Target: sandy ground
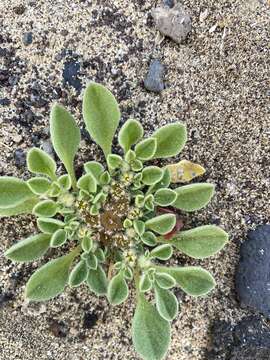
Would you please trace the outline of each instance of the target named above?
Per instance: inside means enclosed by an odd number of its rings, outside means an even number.
[[[81,94],[68,86],[64,85],[62,73],[65,62],[76,59],[81,63],[78,87],[92,80],[103,83],[112,90],[120,103],[123,121],[130,117],[140,119],[149,133],[159,126],[180,119],[188,125],[189,142],[180,157],[199,162],[208,169],[204,179],[216,183],[217,195],[207,209],[188,216],[193,225],[217,223],[230,233],[230,244],[219,255],[204,261],[195,261],[176,255],[171,263],[200,264],[213,273],[219,286],[206,299],[193,299],[177,290],[182,310],[177,320],[172,323],[172,344],[166,360],[203,360],[205,351],[209,344],[210,324],[215,319],[226,319],[235,322],[247,313],[238,307],[234,287],[234,273],[238,258],[239,247],[249,229],[261,223],[269,222],[270,214],[269,176],[270,172],[270,123],[268,109],[269,95],[269,4],[263,0],[230,1],[220,0],[185,0],[193,21],[193,31],[187,42],[181,46],[161,37],[154,27],[150,15],[150,9],[156,5],[156,1],[126,0],[79,1],[47,0],[34,1],[2,0],[0,4],[0,69],[5,71],[0,73],[0,98],[8,98],[11,103],[0,107],[0,175],[14,175],[26,178],[30,176],[23,163],[15,162],[14,151],[19,149],[19,155],[34,146],[47,145],[49,108],[52,101],[58,101],[67,106],[74,113],[81,125]],[[0,221],[0,360],[65,360],[138,359],[132,348],[130,333],[130,322],[134,308],[132,298],[121,307],[109,307],[106,299],[97,299],[84,288],[67,291],[56,299],[43,304],[26,304],[23,298],[24,286],[31,273],[40,264],[14,265],[1,255],[12,243],[36,230],[33,217],[22,216]],[[158,58],[167,66],[166,88],[161,95],[146,92],[142,84],[151,58]],[[84,159],[100,159],[101,152],[84,133],[82,148],[77,160],[78,172]],[[33,44],[25,45],[22,40],[23,35],[30,30],[33,34]]]

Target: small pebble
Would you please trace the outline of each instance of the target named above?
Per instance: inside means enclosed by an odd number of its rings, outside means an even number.
[[[25,166],[26,164],[26,156],[25,152],[21,149],[16,149],[14,153],[14,155],[15,165],[19,168],[21,168]]]
[[[11,103],[11,101],[7,98],[4,98],[0,99],[0,105],[5,106],[9,106]]]
[[[26,46],[31,44],[33,40],[33,36],[32,32],[27,32],[23,34],[23,36],[22,40],[24,45],[26,45]]]
[[[174,6],[174,0],[163,0],[163,2],[164,6],[168,6],[166,7],[173,8]]]
[[[70,59],[72,60],[67,60],[64,65],[63,74],[63,80],[64,84],[67,84],[75,89],[75,90],[80,91],[81,91],[82,87],[82,85],[81,81],[78,76],[80,72],[80,66],[81,66],[79,61],[75,59]]]
[[[165,88],[164,80],[163,80],[165,69],[163,64],[158,60],[155,60],[151,62],[146,78],[144,81],[144,85],[147,90],[159,93]]]
[[[26,10],[25,5],[24,7],[21,3],[21,5],[19,5],[13,8],[15,14],[20,15],[22,15],[25,11]]]

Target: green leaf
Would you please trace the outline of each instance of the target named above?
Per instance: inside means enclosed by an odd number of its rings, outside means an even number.
[[[109,168],[113,169],[117,169],[121,167],[123,162],[123,158],[122,160],[121,156],[114,154],[109,154],[107,158],[107,160]]]
[[[47,233],[51,234],[53,233],[59,229],[65,226],[65,223],[59,220],[52,218],[47,218],[43,217],[37,219],[37,223],[38,227],[43,233]]]
[[[186,185],[173,190],[177,193],[177,197],[175,201],[172,206],[177,208],[188,212],[198,210],[206,206],[209,202],[214,194],[214,185],[209,183],[199,183],[195,184]]]
[[[215,254],[223,248],[228,241],[228,234],[222,229],[214,225],[205,225],[207,226],[202,226],[186,231],[182,231],[175,236],[169,242],[174,245],[177,249],[181,251],[185,254],[189,256],[194,258],[201,259],[211,256]]]
[[[67,232],[63,229],[57,229],[53,234],[50,242],[50,246],[54,248],[58,247],[62,245],[66,242],[67,238]]]
[[[5,256],[9,259],[14,261],[23,262],[27,262],[35,260],[39,258],[44,255],[49,247],[50,241],[50,235],[46,234],[38,234],[29,237],[23,240],[21,240],[10,248],[5,252]]]
[[[134,160],[131,164],[131,168],[133,171],[137,172],[143,169],[143,163],[139,160],[135,159],[137,160]]]
[[[142,242],[149,246],[155,246],[157,244],[157,240],[156,235],[149,231],[145,232],[141,237]]]
[[[161,234],[163,235],[170,232],[174,227],[176,223],[176,218],[174,214],[164,214],[155,217],[146,221],[146,227],[159,234]]]
[[[149,291],[152,287],[152,283],[147,273],[143,273],[140,278],[139,284],[139,288],[140,292],[145,292]]]
[[[51,299],[63,292],[64,288],[68,281],[69,273],[69,269],[74,258],[78,252],[74,251],[69,254],[50,261],[37,270],[31,277],[28,282],[26,286],[26,298],[33,301],[43,301]]]
[[[163,170],[156,166],[150,166],[145,168],[144,168],[142,172],[142,182],[146,185],[151,185],[156,183],[160,181],[163,175]]]
[[[55,103],[51,111],[50,126],[50,130],[52,142],[56,153],[60,159],[63,163],[67,171],[71,178],[72,185],[75,189],[76,185],[76,180],[73,163],[74,159],[79,147],[81,137],[80,136],[80,130],[75,121],[72,115],[63,107]]]
[[[136,156],[138,159],[146,161],[146,160],[150,160],[154,155],[156,151],[157,147],[157,140],[154,138],[149,138],[144,140],[143,140],[139,143],[136,145],[135,150]]]
[[[65,175],[60,176],[57,180],[58,183],[62,189],[66,191],[70,189],[72,185],[72,182],[70,176],[67,174],[63,174]]]
[[[137,120],[129,119],[124,124],[121,128],[119,132],[118,139],[119,145],[123,148],[125,153],[131,148],[131,146],[135,144],[142,138],[144,131],[142,126]]]
[[[93,175],[89,172],[81,177],[78,181],[78,186],[79,188],[84,190],[90,193],[96,193],[97,189],[97,183]]]
[[[164,168],[163,171],[163,175],[161,179],[158,183],[155,184],[150,187],[147,193],[153,193],[157,191],[159,189],[163,188],[167,188],[169,185],[171,180],[171,176],[169,170],[166,168]]]
[[[111,177],[108,171],[104,171],[100,176],[99,181],[101,185],[108,185],[110,183]]]
[[[84,164],[84,168],[86,173],[91,173],[94,177],[97,183],[99,183],[99,179],[100,175],[104,172],[104,167],[99,163],[95,161],[90,161]]]
[[[180,153],[184,146],[187,140],[187,133],[185,125],[180,123],[176,123],[172,124],[169,124],[162,127],[155,132],[152,136],[157,139],[157,148],[155,153],[154,158],[166,158],[170,157],[175,156]]]
[[[87,279],[87,283],[90,289],[96,294],[100,296],[101,295],[106,295],[107,293],[107,289],[108,283],[106,275],[102,267],[99,265],[96,270],[90,269],[88,275]]]
[[[200,267],[192,266],[186,267],[174,267],[170,268],[162,267],[156,267],[158,272],[164,272],[172,276],[183,291],[192,296],[200,296],[205,295],[211,291],[215,286],[215,281],[211,274],[207,271]]]
[[[143,294],[140,294],[134,317],[132,323],[132,337],[136,352],[144,359],[147,360],[159,360],[163,359],[169,347],[170,341],[170,326],[169,322],[162,318],[159,314],[157,310],[151,303],[147,302]]]
[[[177,197],[177,193],[174,191],[173,190],[164,188],[165,189],[160,189],[155,193],[154,198],[155,203],[160,206],[168,206],[174,203]]]
[[[126,153],[124,158],[127,163],[131,164],[136,159],[136,155],[134,151],[132,150],[128,150],[127,153]]]
[[[98,260],[96,256],[95,256],[92,252],[88,253],[86,259],[85,257],[87,265],[90,269],[97,270],[98,266]]]
[[[93,242],[91,238],[89,236],[85,236],[82,241],[81,244],[82,248],[84,252],[89,253],[91,250],[93,246]]]
[[[38,200],[38,198],[32,198],[30,199],[24,201],[24,202],[14,206],[15,207],[4,208],[6,209],[0,208],[0,217],[11,216],[23,214],[31,214],[34,206],[37,204]]]
[[[92,138],[102,149],[106,158],[111,151],[112,141],[120,119],[120,111],[116,100],[110,91],[100,84],[94,83],[90,83],[90,85],[86,88],[83,99],[83,115],[87,130]]]
[[[141,236],[144,232],[145,230],[145,223],[143,221],[139,220],[134,220],[133,225],[134,226],[134,230],[135,230],[137,234]]]
[[[27,155],[27,166],[30,172],[37,174],[41,174],[49,176],[51,179],[55,180],[56,178],[55,171],[56,173],[56,164],[54,160],[44,151],[38,148],[31,148]]]
[[[100,248],[99,248],[94,252],[96,253],[94,253],[96,257],[99,262],[104,262],[105,260],[105,256],[104,251]]]
[[[161,260],[167,260],[172,256],[173,252],[172,246],[169,244],[164,244],[156,247],[150,252],[150,256],[156,258],[157,258]]]
[[[156,273],[155,275],[155,279],[159,287],[165,289],[169,289],[175,286],[176,285],[176,281],[175,280],[171,275],[164,273]]]
[[[128,287],[123,274],[124,273],[120,272],[118,274],[113,277],[109,283],[107,296],[109,301],[112,305],[118,305],[122,303],[127,299],[129,291],[128,292]]]
[[[48,196],[51,197],[58,197],[60,195],[61,191],[60,185],[56,182],[53,182],[50,187],[49,191],[47,193]]]
[[[81,260],[72,270],[70,273],[68,282],[71,287],[76,287],[83,283],[86,279],[88,275],[88,269],[85,261],[83,260]]]
[[[44,194],[50,189],[51,183],[49,180],[43,177],[36,177],[28,180],[27,183],[31,191],[35,194],[40,195]]]
[[[51,200],[45,200],[40,202],[34,207],[33,212],[36,216],[46,217],[50,217],[54,216],[57,212],[58,208],[57,204],[53,201]]]
[[[163,318],[168,321],[171,321],[176,318],[176,317],[178,313],[178,301],[175,295],[170,291],[159,287],[160,286],[155,286],[155,292],[156,306],[158,311],[162,318]]]
[[[22,180],[18,179],[14,177],[9,177],[5,176],[0,178],[0,209],[5,209],[12,208],[23,203],[27,200],[32,199],[34,195],[26,183]]]

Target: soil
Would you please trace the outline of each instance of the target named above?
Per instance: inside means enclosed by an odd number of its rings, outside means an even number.
[[[176,294],[181,303],[181,313],[172,324],[172,343],[166,360],[203,360],[209,345],[211,323],[219,319],[235,323],[249,313],[240,308],[235,295],[234,276],[240,245],[244,240],[248,230],[270,220],[270,176],[269,61],[270,15],[268,0],[184,0],[192,19],[192,31],[186,42],[180,45],[162,37],[154,27],[151,10],[158,2],[147,0],[113,0],[93,1],[87,0],[59,1],[2,0],[0,4],[0,139],[0,175],[16,176],[28,179],[30,175],[25,166],[25,153],[33,146],[49,146],[48,122],[50,105],[56,101],[68,107],[77,118],[82,130],[83,139],[81,149],[76,160],[77,174],[81,174],[83,161],[92,159],[101,160],[101,150],[91,141],[83,126],[81,111],[81,93],[87,82],[94,81],[102,83],[112,90],[119,102],[122,113],[121,123],[131,117],[138,119],[143,123],[147,134],[164,124],[181,119],[188,127],[188,142],[179,159],[188,159],[202,164],[208,171],[201,180],[216,183],[216,196],[207,209],[185,216],[189,225],[218,224],[230,233],[230,242],[221,253],[207,260],[194,261],[177,253],[170,264],[198,264],[212,272],[217,282],[217,288],[206,298],[191,298],[176,289]],[[43,261],[30,264],[14,264],[4,258],[3,253],[10,245],[37,230],[33,216],[18,216],[0,221],[0,360],[67,360],[140,359],[133,350],[130,333],[131,320],[134,309],[132,297],[122,306],[110,307],[106,299],[93,296],[84,286],[74,290],[67,289],[60,297],[43,304],[27,304],[24,299],[24,287],[28,278]],[[142,84],[152,59],[158,59],[166,66],[165,89],[159,94],[147,92]]]

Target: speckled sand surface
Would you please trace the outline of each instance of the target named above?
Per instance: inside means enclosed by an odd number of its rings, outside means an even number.
[[[13,175],[29,178],[26,167],[15,163],[14,150],[26,151],[32,146],[47,145],[49,108],[52,101],[58,100],[74,112],[81,124],[81,96],[70,87],[63,85],[62,71],[65,61],[77,59],[81,63],[80,76],[83,85],[90,80],[101,82],[110,88],[119,100],[124,120],[131,116],[142,121],[149,133],[158,126],[180,119],[188,125],[189,141],[181,157],[201,163],[208,169],[203,180],[215,182],[217,191],[215,199],[208,208],[188,217],[192,225],[212,223],[219,224],[230,233],[230,243],[221,254],[205,261],[192,261],[176,255],[171,263],[201,264],[213,273],[218,285],[214,292],[206,299],[193,299],[176,290],[176,294],[182,302],[182,312],[172,326],[172,342],[167,360],[202,360],[209,343],[210,324],[215,318],[236,321],[246,313],[238,307],[234,290],[234,270],[237,263],[239,247],[248,229],[269,220],[270,216],[270,123],[268,109],[269,93],[269,4],[263,0],[228,1],[216,0],[186,0],[193,22],[193,31],[186,44],[178,45],[167,39],[163,40],[154,27],[149,13],[156,2],[140,0],[83,1],[45,0],[36,1],[0,0],[0,64],[1,74],[0,98],[10,99],[10,105],[0,107],[0,175]],[[134,307],[131,300],[120,307],[109,307],[105,299],[97,299],[84,288],[67,291],[56,299],[44,304],[27,305],[23,300],[24,285],[38,263],[31,265],[14,265],[3,257],[3,251],[19,239],[36,230],[33,217],[21,216],[16,218],[1,220],[0,231],[0,360],[65,360],[138,359],[131,346],[130,322]],[[151,58],[158,58],[167,66],[166,88],[161,95],[146,92],[142,85]],[[77,164],[81,166],[83,159],[101,158],[101,151],[86,138],[85,134]],[[23,34],[29,31],[33,32],[33,43],[27,46],[22,41]],[[209,15],[204,19],[205,9]]]

